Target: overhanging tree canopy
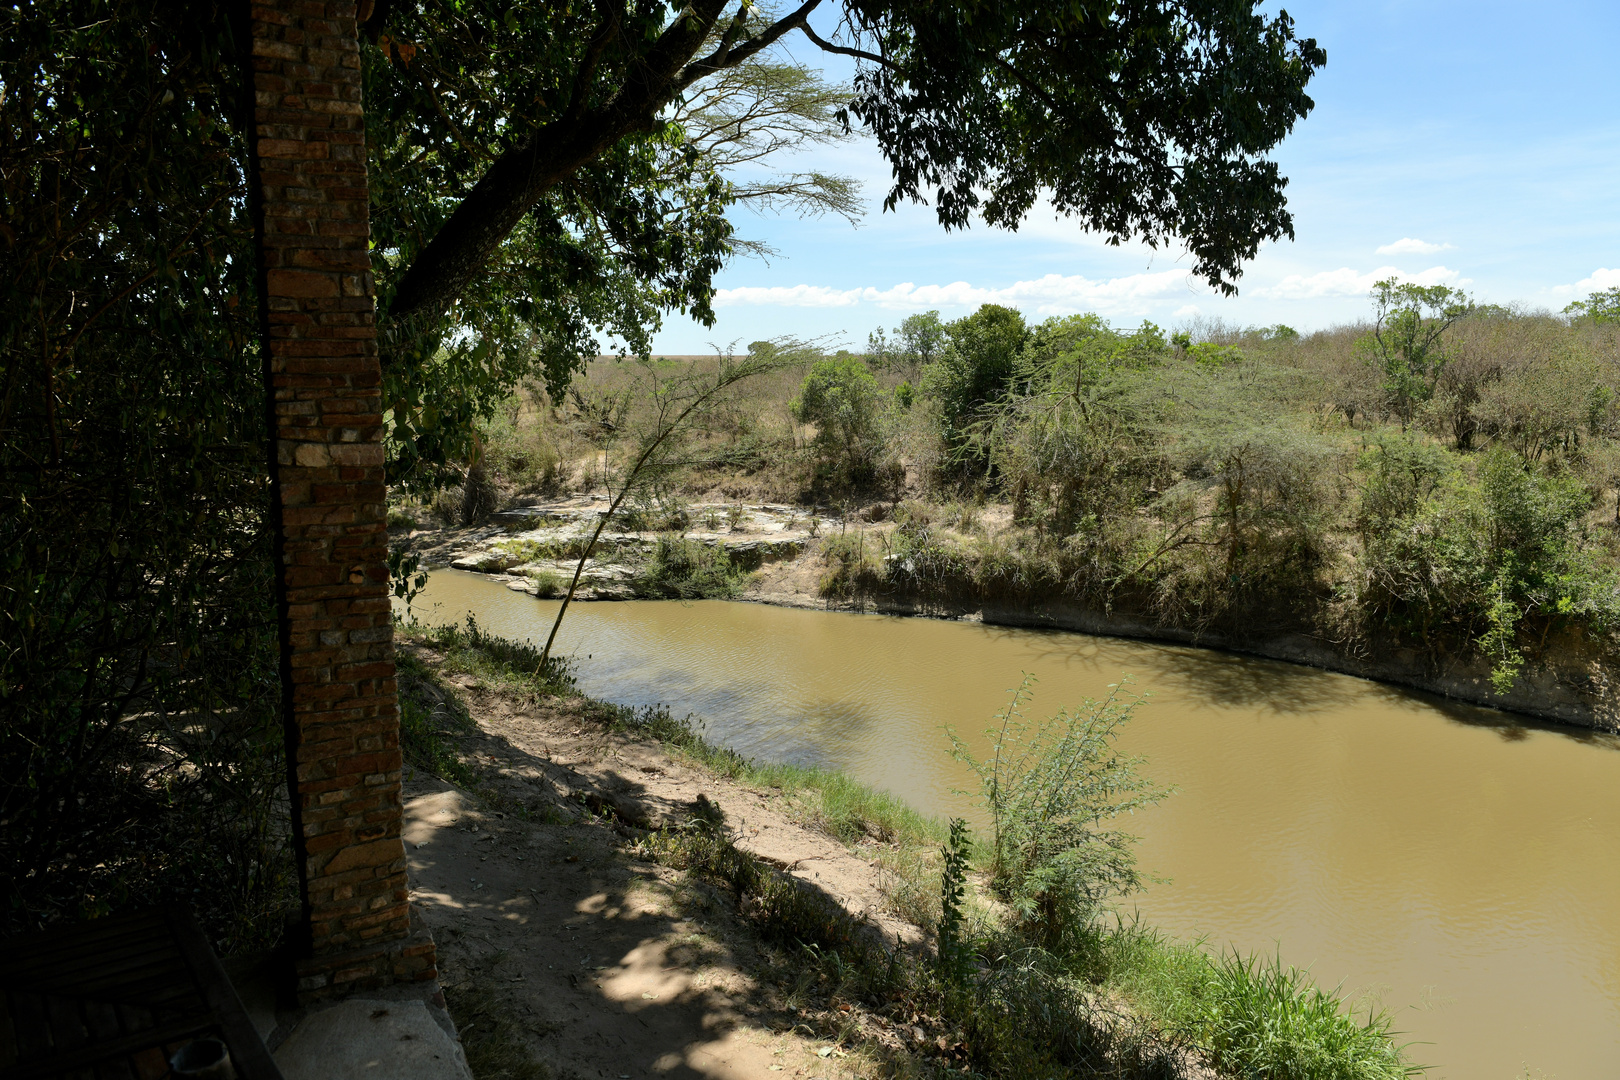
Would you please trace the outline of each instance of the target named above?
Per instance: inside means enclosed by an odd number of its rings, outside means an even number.
[[[648,0],[378,0],[365,19],[373,162],[382,195],[374,213],[385,324],[385,368],[402,406],[424,401],[420,369],[442,355],[447,326],[476,324],[482,300],[450,319],[451,308],[482,296],[544,337],[550,350],[542,365],[555,382],[581,360],[591,325],[640,343],[656,310],[678,308],[709,324],[711,279],[735,245],[723,212],[737,192],[719,173],[722,161],[688,138],[681,105],[742,66],[759,63],[792,34],[857,62],[854,88],[841,116],[871,133],[894,171],[885,205],[931,200],[943,227],[963,228],[974,216],[1013,229],[1041,200],[1115,242],[1185,243],[1197,274],[1228,293],[1261,242],[1293,234],[1278,165],[1265,156],[1313,106],[1304,88],[1326,56],[1313,39],[1299,39],[1286,12],[1271,18],[1230,0],[1090,0],[1042,5],[808,0],[775,16],[744,0],[696,0],[684,6]],[[429,211],[403,213],[418,172],[429,160],[440,171]],[[824,36],[809,21],[822,7],[837,13],[837,30]],[[490,370],[488,357],[461,364],[461,379]]]

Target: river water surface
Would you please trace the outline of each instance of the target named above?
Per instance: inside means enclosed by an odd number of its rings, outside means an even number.
[[[1128,820],[1144,869],[1169,880],[1128,901],[1160,928],[1308,966],[1320,984],[1379,996],[1435,1078],[1620,1077],[1620,740],[1519,722],[1508,716],[1319,670],[1190,648],[972,623],[778,608],[738,602],[638,602],[573,604],[559,636],[559,651],[577,656],[582,690],[627,705],[660,703],[707,718],[707,737],[755,757],[827,765],[897,794],[930,814],[978,816],[966,795],[972,777],[949,756],[946,726],[977,736],[1026,672],[1037,678],[1035,708],[1049,713],[1102,695],[1125,674],[1149,697],[1121,738],[1126,751],[1147,757],[1146,774],[1178,789],[1167,801]],[[470,610],[494,634],[543,641],[557,607],[477,575],[439,570],[414,608],[426,622],[462,621]]]

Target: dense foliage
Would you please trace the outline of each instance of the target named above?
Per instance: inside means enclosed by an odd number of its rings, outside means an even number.
[[[994,308],[947,326],[953,342],[923,374],[922,386],[938,403],[936,438],[944,451],[967,444],[989,464],[979,475],[942,466],[936,483],[977,499],[1007,498],[1019,530],[946,539],[917,520],[895,532],[884,567],[893,587],[1033,596],[1057,591],[1109,606],[1124,604],[1172,624],[1257,630],[1304,626],[1370,641],[1390,631],[1438,664],[1447,656],[1490,655],[1498,691],[1510,688],[1529,651],[1539,653],[1566,631],[1606,634],[1620,625],[1620,545],[1612,528],[1620,446],[1620,361],[1613,332],[1594,322],[1474,307],[1452,290],[1383,283],[1376,289],[1374,324],[1301,338],[1284,328],[1181,336],[1173,346],[1151,324],[1126,334],[1089,315],[1047,320],[1018,348],[1009,334],[999,351],[997,391],[965,393],[956,341]]]
[[[1228,282],[1259,241],[1287,232],[1280,176],[1264,156],[1311,106],[1302,89],[1324,57],[1287,21],[1210,5],[1156,4],[1062,14],[850,4],[832,43],[808,28],[815,0],[775,19],[757,5],[379,0],[362,27],[369,173],[393,481],[424,490],[465,484],[464,520],[492,507],[489,471],[520,464],[485,449],[513,391],[531,379],[558,397],[605,335],[635,354],[667,311],[709,320],[713,274],[749,242],[734,237],[725,211],[738,201],[851,217],[860,213],[849,179],[817,173],[730,177],[780,148],[839,137],[852,117],[869,124],[896,168],[898,198],[947,175],[995,182],[985,220],[1012,225],[1031,192],[1055,184],[1061,208],[1116,236],[1188,237],[1210,279]],[[201,899],[221,932],[270,933],[287,884],[274,796],[279,770],[262,399],[245,160],[244,10],[225,6],[50,0],[0,10],[0,178],[3,182],[0,468],[0,664],[0,882],[14,927],[213,884]],[[804,32],[819,47],[860,54],[863,83],[849,91],[769,52],[788,34]],[[942,112],[971,103],[940,96],[969,88],[974,102],[1004,101],[1006,125],[977,141],[937,138]],[[946,225],[964,225],[971,202],[955,191],[940,206]],[[554,485],[557,462],[521,465]],[[918,355],[932,359],[928,327],[918,327]],[[868,478],[866,457],[837,482]]]
[[[726,171],[858,120],[875,135],[895,174],[889,200],[932,197],[944,225],[1015,225],[1043,190],[1063,212],[1113,239],[1186,240],[1204,277],[1228,289],[1260,242],[1290,233],[1281,175],[1266,155],[1313,106],[1303,89],[1326,57],[1283,16],[1208,2],[1063,7],[845,3],[832,41],[810,28],[813,0],[776,19],[758,5],[378,0],[363,27],[367,142],[393,480],[421,491],[465,483],[464,520],[492,507],[485,454],[513,391],[533,379],[557,399],[605,334],[637,353],[667,311],[709,319],[713,274],[740,249],[725,211],[740,199],[846,215],[857,213],[847,179],[806,173],[750,186]],[[3,189],[0,439],[0,872],[11,928],[166,896],[193,896],[231,946],[270,936],[287,891],[271,600],[264,420],[245,168],[242,10],[224,5],[53,0],[0,10],[0,179]],[[1018,390],[1002,346],[1022,320],[1010,312],[958,324],[908,323],[904,362],[938,370],[923,418],[952,407],[952,455],[975,439],[979,414]],[[854,379],[873,408],[854,417],[872,451],[823,479],[831,487],[899,480],[893,446],[908,414]],[[857,57],[857,84],[845,94],[768,51],[800,31],[821,49]],[[558,457],[488,458],[556,485]],[[754,430],[726,458],[744,467],[773,448]],[[981,446],[967,475],[995,476],[995,449]],[[964,108],[988,122],[960,125]]]
[[[189,900],[229,947],[275,931],[274,915],[288,900],[285,817],[275,813],[275,794],[283,782],[265,481],[264,402],[256,335],[252,253],[239,129],[240,58],[229,22],[204,6],[76,0],[0,10],[0,193],[5,242],[0,248],[0,860],[3,931],[164,900]]]
[[[1033,679],[1027,676],[988,732],[991,753],[981,761],[955,732],[951,733],[953,753],[979,776],[983,805],[991,821],[989,884],[1010,905],[1023,935],[1050,952],[1072,948],[1077,937],[1088,932],[1111,899],[1138,891],[1144,885],[1134,865],[1133,838],[1116,828],[1112,819],[1157,801],[1162,795],[1135,771],[1141,760],[1117,752],[1118,730],[1131,719],[1136,699],[1123,687],[1115,687],[1108,698],[1038,720],[1025,715],[1033,697]]]
[[[814,362],[790,407],[796,421],[816,427],[814,442],[821,455],[821,480],[836,485],[867,485],[876,479],[882,447],[881,431],[885,401],[872,374],[863,359],[844,353]]]

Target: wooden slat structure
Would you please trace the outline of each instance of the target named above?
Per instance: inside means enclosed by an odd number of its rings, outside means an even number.
[[[240,1080],[282,1080],[281,1074],[264,1045],[220,963],[188,912],[166,909],[78,924],[8,943],[0,999],[0,1080],[47,1078],[86,1080],[160,1080],[170,1075],[169,1056],[194,1038],[213,1037],[225,1042]]]

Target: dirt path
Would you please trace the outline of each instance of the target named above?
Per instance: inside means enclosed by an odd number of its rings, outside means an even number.
[[[919,939],[917,929],[886,914],[878,868],[837,841],[793,823],[763,795],[675,760],[659,749],[583,720],[578,701],[550,709],[525,709],[467,680],[457,689],[481,730],[460,748],[474,757],[488,799],[478,798],[420,772],[407,776],[407,844],[414,902],[435,932],[445,987],[505,1002],[528,1049],[560,1078],[866,1076],[867,1064],[818,1035],[780,986],[758,978],[771,959],[737,915],[731,895],[703,881],[637,856],[635,827],[681,822],[699,814],[718,822],[736,844],[832,897],[889,941]],[[431,665],[435,655],[417,651]]]

